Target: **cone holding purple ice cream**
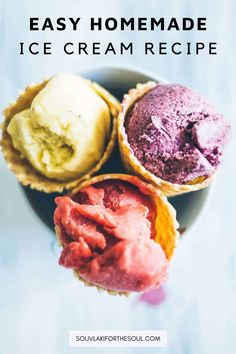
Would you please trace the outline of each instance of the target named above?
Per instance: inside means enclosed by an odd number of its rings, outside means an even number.
[[[138,84],[136,88],[130,90],[123,98],[122,107],[118,120],[118,135],[121,154],[125,167],[131,172],[152,183],[160,189],[168,196],[176,195],[205,188],[210,184],[221,162],[224,148],[228,140],[230,130],[230,126],[223,115],[217,113],[214,107],[193,90],[178,84],[164,84],[152,82],[144,84]]]

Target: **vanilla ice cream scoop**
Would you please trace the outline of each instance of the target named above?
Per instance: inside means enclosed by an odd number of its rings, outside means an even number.
[[[69,74],[58,74],[48,81],[46,85],[34,98],[29,108],[20,112],[13,117],[7,129],[12,138],[13,145],[39,172],[48,177],[63,180],[83,175],[88,172],[101,157],[104,151],[105,145],[109,138],[110,128],[110,111],[108,105],[96,92],[91,86],[89,82],[80,77]]]
[[[27,86],[20,94],[16,101],[11,103],[4,111],[4,120],[2,126],[2,138],[0,142],[3,154],[8,167],[15,175],[18,181],[24,185],[47,193],[56,192],[62,192],[73,188],[99,171],[113,151],[117,135],[117,119],[121,104],[107,90],[96,83],[72,74],[60,73],[40,83]]]

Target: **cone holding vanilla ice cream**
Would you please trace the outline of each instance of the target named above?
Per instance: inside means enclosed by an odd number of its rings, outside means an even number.
[[[54,220],[56,232],[60,244],[63,248],[59,262],[62,266],[73,269],[75,276],[81,280],[87,285],[93,285],[100,289],[104,289],[113,294],[127,294],[131,292],[141,292],[158,287],[167,279],[167,270],[175,249],[179,234],[177,230],[176,211],[158,189],[137,177],[123,174],[107,174],[94,177],[84,182],[69,194],[55,199],[57,206],[54,215]]]
[[[66,189],[71,189],[83,180],[90,177],[100,169],[110,155],[114,145],[117,133],[117,117],[120,105],[114,97],[102,87],[78,76],[67,74],[58,74],[40,84],[28,86],[14,103],[5,109],[4,113],[5,119],[3,123],[1,143],[4,157],[8,166],[16,176],[19,182],[26,186],[49,193],[54,192],[61,192]]]
[[[165,84],[153,82],[149,82],[145,84],[138,84],[136,88],[132,89],[124,96],[118,120],[118,134],[120,150],[124,164],[128,171],[139,176],[158,187],[167,197],[197,190],[207,187],[212,180],[221,162],[223,151],[228,139],[230,128],[229,124],[224,117],[220,114],[196,92],[186,87],[176,84]]]

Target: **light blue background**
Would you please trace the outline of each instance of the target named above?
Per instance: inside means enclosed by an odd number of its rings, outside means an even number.
[[[1,196],[0,203],[0,354],[32,354],[99,353],[111,353],[110,349],[90,350],[68,349],[68,331],[78,329],[128,329],[132,330],[163,329],[168,330],[168,347],[164,349],[145,350],[145,353],[192,354],[236,354],[236,329],[236,244],[235,221],[236,217],[235,198],[236,164],[235,155],[236,147],[234,133],[227,149],[223,165],[216,180],[212,197],[205,213],[191,231],[181,242],[166,285],[167,299],[158,307],[151,307],[137,302],[137,298],[133,296],[129,299],[98,294],[95,289],[89,289],[74,280],[69,271],[57,265],[57,248],[52,246],[52,235],[41,223],[29,208],[13,175],[7,169],[1,156],[0,163]],[[231,120],[233,131],[235,127],[236,101],[235,97],[236,67],[234,19],[236,15],[236,6],[234,0],[219,1],[169,1],[96,0],[38,1],[27,0],[17,1],[1,1],[1,21],[0,30],[1,66],[0,105],[2,110],[12,100],[17,97],[18,89],[60,71],[78,72],[107,64],[127,64],[132,67],[148,70],[173,82],[178,82],[196,89],[208,98],[223,113]],[[61,55],[57,52],[52,56],[18,56],[19,41],[50,41],[61,44],[67,41],[97,41],[108,42],[133,41],[138,49],[144,41],[179,41],[218,41],[219,52],[217,56],[193,55],[147,57],[140,55],[82,57]],[[88,33],[85,20],[92,16],[111,17],[184,17],[208,17],[208,31],[200,33],[193,31],[184,33],[136,32],[104,32]],[[82,17],[83,23],[80,32],[28,32],[28,19],[30,17]],[[144,353],[143,349],[112,349],[113,353]]]

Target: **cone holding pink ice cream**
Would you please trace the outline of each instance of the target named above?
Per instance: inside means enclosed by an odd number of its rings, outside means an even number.
[[[224,117],[220,114],[196,92],[186,87],[176,84],[158,84],[154,82],[149,82],[145,84],[138,84],[136,88],[130,90],[124,97],[121,110],[118,119],[118,132],[120,151],[125,167],[131,172],[150,182],[162,190],[165,195],[175,195],[197,190],[207,187],[212,180],[221,162],[224,148],[228,139],[230,128],[229,124]]]
[[[59,262],[62,266],[73,269],[76,276],[86,284],[93,285],[114,294],[127,294],[132,291],[139,292],[159,287],[167,278],[167,270],[175,249],[178,237],[176,213],[165,197],[154,187],[135,176],[119,174],[108,174],[91,178],[90,180],[84,182],[69,195],[56,198],[57,207],[55,211],[54,218],[58,239],[63,248]]]

